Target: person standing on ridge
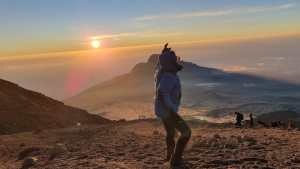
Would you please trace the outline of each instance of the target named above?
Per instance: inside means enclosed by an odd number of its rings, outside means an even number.
[[[253,128],[254,127],[254,123],[253,114],[251,112],[249,115],[250,125],[250,127]]]
[[[244,118],[243,114],[238,112],[235,112],[236,118],[236,124],[235,122],[236,127],[242,127],[242,122]]]
[[[191,136],[191,130],[187,124],[178,113],[181,97],[181,86],[179,76],[176,74],[184,67],[179,63],[180,61],[179,57],[176,56],[175,52],[168,48],[168,44],[165,44],[164,48],[159,58],[157,68],[155,75],[155,88],[156,92],[155,97],[155,112],[158,117],[162,120],[166,133],[167,155],[166,160],[170,162],[171,167],[181,166],[183,161],[182,158],[183,152]],[[177,130],[182,134],[175,145],[175,132]]]

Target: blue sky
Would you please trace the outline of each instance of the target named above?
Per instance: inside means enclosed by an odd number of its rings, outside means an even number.
[[[294,33],[300,28],[299,24],[300,14],[300,4],[295,0],[239,0],[241,1],[233,0],[191,0],[187,1],[179,0],[166,0],[162,1],[156,0],[147,1],[137,0],[112,0],[108,1],[100,0],[53,0],[49,1],[29,0],[24,1],[16,0],[0,0],[0,25],[1,47],[2,55],[30,53],[37,53],[87,49],[86,43],[92,37],[97,36],[99,37],[106,36],[105,40],[108,47],[129,46],[160,43],[166,39],[172,42],[191,41],[195,41],[203,39],[240,36],[247,36],[260,33],[274,32],[287,33],[291,32]]]
[[[137,63],[145,61],[150,54],[160,52],[163,43],[168,42],[184,60],[188,60],[200,65],[231,71],[256,74],[300,83],[299,53],[300,35],[300,2],[296,0],[149,0],[30,0],[0,0],[0,77],[30,89],[41,92],[59,99],[66,98],[88,87],[129,71]],[[84,79],[77,89],[71,92],[66,87],[66,83],[72,76]],[[90,44],[94,40],[101,42],[101,49],[93,49]]]

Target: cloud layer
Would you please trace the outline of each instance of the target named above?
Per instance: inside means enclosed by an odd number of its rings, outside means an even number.
[[[174,13],[155,15],[150,15],[134,18],[134,20],[139,21],[149,21],[158,20],[177,19],[181,19],[197,17],[209,17],[224,16],[236,14],[259,13],[257,12],[270,12],[275,11],[286,10],[294,7],[297,5],[294,3],[287,3],[285,4],[269,6],[259,6],[243,8],[229,9],[222,10],[206,11],[197,11],[178,13]]]

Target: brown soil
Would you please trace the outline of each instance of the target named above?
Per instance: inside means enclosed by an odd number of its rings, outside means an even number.
[[[164,161],[165,153],[164,131],[159,122],[147,121],[137,121],[135,122],[128,122],[98,126],[85,126],[56,130],[45,130],[38,132],[21,133],[12,135],[4,135],[0,136],[0,169],[14,169],[21,168],[22,164],[29,158],[33,158],[32,168],[39,169],[113,169],[119,168],[128,169],[146,169],[150,168],[157,169],[170,168]],[[206,168],[224,168],[228,169],[247,168],[300,168],[300,131],[295,130],[291,131],[278,129],[252,129],[218,128],[194,127],[192,128],[193,135],[185,153],[186,168],[197,168],[201,169]]]

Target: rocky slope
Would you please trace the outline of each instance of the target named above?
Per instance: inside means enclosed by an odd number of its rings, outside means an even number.
[[[290,122],[288,121],[293,121],[297,127],[300,127],[300,114],[296,112],[292,111],[274,111],[276,112],[272,112],[264,114],[258,116],[257,119],[258,120],[266,122],[277,122],[279,121],[286,124]]]
[[[263,103],[251,103],[249,104],[245,104],[230,108],[223,108],[212,110],[209,112],[208,113],[209,116],[216,117],[221,117],[227,115],[231,113],[231,114],[235,112],[247,113],[252,112],[253,114],[258,116],[259,115],[276,111],[281,111],[283,112],[282,116],[284,116],[284,111],[299,111],[299,108],[297,108],[290,104],[281,104]]]
[[[113,124],[98,126],[80,127],[76,127],[60,130],[45,131],[38,133],[25,133],[10,135],[0,136],[0,169],[17,169],[21,168],[44,169],[111,169],[119,168],[126,169],[168,169],[168,165],[164,162],[165,154],[165,135],[160,123],[153,121],[139,121],[135,122]],[[192,137],[185,153],[186,169],[214,169],[243,168],[247,169],[260,168],[268,169],[287,168],[295,169],[300,167],[300,132],[296,130],[268,129],[261,128],[249,129],[240,129],[228,127],[212,126],[208,127],[203,125],[192,125]]]
[[[100,124],[109,122],[110,121],[99,116],[89,114],[85,111],[80,109],[64,105],[63,103],[50,98],[39,93],[27,90],[17,85],[7,81],[0,79],[0,134],[8,134],[12,133],[25,131],[40,130],[44,129],[65,127],[69,126],[73,126],[77,124]]]

